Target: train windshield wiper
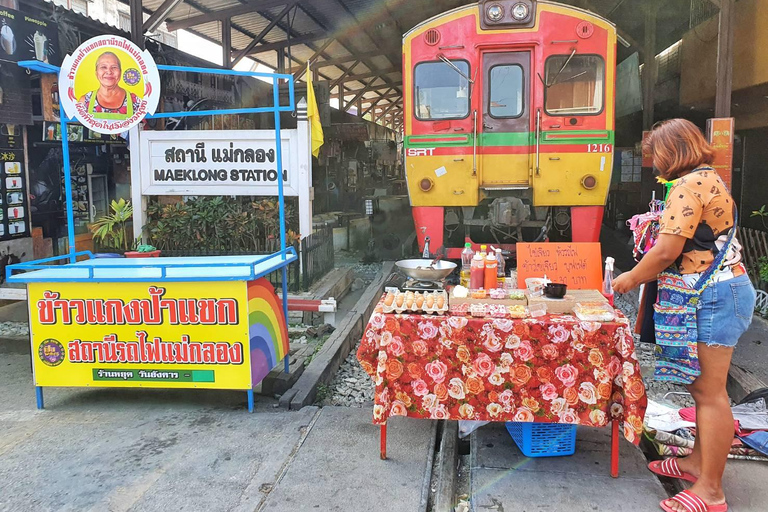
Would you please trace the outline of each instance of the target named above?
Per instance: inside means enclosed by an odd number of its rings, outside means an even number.
[[[575,47],[563,65],[557,73],[553,79],[551,83],[545,83],[545,87],[548,88],[556,84],[558,78],[562,72],[568,65],[572,59],[576,52]],[[572,76],[569,80],[581,75]]]
[[[464,73],[454,64],[442,54],[437,55],[440,60],[449,66],[455,71],[462,77],[470,83],[474,85],[474,81]]]

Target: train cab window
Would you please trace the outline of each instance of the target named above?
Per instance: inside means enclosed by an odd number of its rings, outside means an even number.
[[[603,59],[595,55],[572,55],[558,55],[550,57],[546,60],[545,73],[546,92],[545,97],[545,108],[548,114],[562,116],[599,114],[603,108],[604,83],[605,67]]]
[[[414,72],[415,100],[415,116],[421,120],[454,119],[462,119],[469,115],[470,106],[469,81],[469,65],[467,61],[451,60],[450,65],[446,62],[427,62],[416,65]]]
[[[523,95],[524,91],[523,78],[523,68],[519,65],[498,65],[491,67],[489,75],[489,112],[492,117],[497,118],[515,118],[520,116],[523,112]]]

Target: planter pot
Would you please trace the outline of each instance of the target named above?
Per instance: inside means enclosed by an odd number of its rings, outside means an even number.
[[[159,257],[161,253],[161,250],[156,250],[154,251],[146,252],[130,251],[125,253],[125,257],[130,258],[142,258]]]

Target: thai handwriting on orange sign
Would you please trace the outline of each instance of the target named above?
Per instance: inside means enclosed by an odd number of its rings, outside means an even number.
[[[517,247],[518,267],[518,286],[524,287],[526,278],[547,276],[550,281],[567,284],[571,289],[600,289],[602,281],[602,271],[600,243],[518,243]]]

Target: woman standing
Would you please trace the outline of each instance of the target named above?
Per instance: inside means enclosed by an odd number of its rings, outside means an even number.
[[[698,355],[701,373],[688,388],[696,404],[696,441],[691,455],[680,459],[674,458],[648,465],[652,471],[663,476],[682,478],[695,483],[690,489],[662,502],[661,506],[665,511],[694,512],[725,512],[727,507],[722,487],[722,476],[734,434],[734,423],[726,388],[726,381],[734,347],[751,322],[756,298],[756,293],[741,262],[740,247],[736,240],[726,249],[729,232],[735,228],[736,208],[727,188],[715,170],[711,166],[714,153],[698,128],[687,120],[673,119],[656,124],[645,144],[652,155],[654,167],[666,180],[676,180],[667,198],[666,208],[660,223],[660,234],[657,242],[633,270],[617,277],[614,283],[614,292],[625,293],[643,283],[655,280],[658,274],[675,263],[685,282],[692,287],[713,262],[720,250],[729,250],[722,268],[701,294],[697,311]]]

